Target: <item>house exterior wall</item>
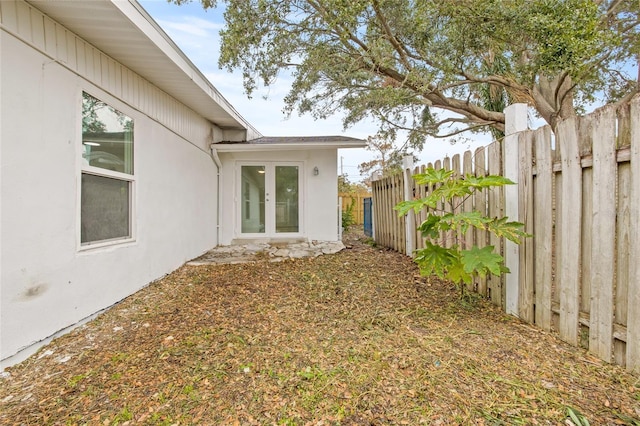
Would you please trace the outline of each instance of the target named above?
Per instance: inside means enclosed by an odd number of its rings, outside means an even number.
[[[301,237],[307,240],[338,241],[337,184],[337,149],[310,149],[291,151],[250,151],[219,154],[222,163],[221,174],[221,221],[220,244],[229,245],[236,239],[243,238],[239,235],[240,225],[240,210],[241,191],[238,179],[238,170],[241,163],[249,162],[302,162],[302,195],[300,202],[302,213],[302,233]],[[318,167],[319,173],[316,177],[313,172],[314,167]]]
[[[1,203],[0,210],[0,361],[7,358],[113,304],[217,244],[217,168],[210,155],[209,146],[215,126],[34,9],[21,2],[2,2],[1,57],[1,82],[2,86],[0,172]],[[88,92],[134,119],[134,144],[133,241],[90,249],[80,246],[81,114],[82,91]]]

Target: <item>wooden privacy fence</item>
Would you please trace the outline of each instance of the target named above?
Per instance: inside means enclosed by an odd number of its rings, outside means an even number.
[[[339,193],[339,197],[342,201],[342,211],[345,212],[352,202],[355,203],[353,210],[354,224],[361,225],[364,223],[364,198],[370,197],[372,195],[366,192],[358,193],[343,193]]]
[[[400,252],[406,252],[406,239],[405,241],[406,218],[398,216],[397,212],[393,210],[393,207],[404,199],[404,181],[402,175],[396,174],[372,182],[373,214],[374,239],[376,243]]]
[[[607,106],[585,117],[567,119],[559,124],[554,135],[548,126],[507,136],[503,150],[495,143],[486,148],[464,153],[461,172],[499,174],[506,170],[506,176],[519,183],[505,190],[486,193],[467,201],[460,209],[480,210],[491,216],[506,214],[525,224],[525,230],[534,235],[519,246],[507,244],[477,232],[458,237],[467,244],[491,244],[503,253],[512,272],[496,281],[476,282],[474,288],[511,313],[546,330],[554,330],[567,342],[584,347],[600,358],[640,372],[640,95],[636,95],[631,102],[620,106]],[[415,249],[424,244],[414,227],[405,233],[405,224],[418,224],[427,216],[424,211],[412,220],[397,218],[393,206],[405,196],[424,197],[430,190],[416,185],[412,179],[399,175],[372,182],[374,206],[374,235],[377,243],[405,253],[415,235]],[[451,160],[438,161],[433,166],[460,170],[460,157],[454,156]],[[422,170],[410,167],[405,173],[407,177]],[[440,242],[446,243],[448,236],[440,236]]]
[[[398,216],[393,207],[404,199],[405,185],[408,186],[408,195],[412,198],[424,198],[435,188],[417,184],[410,176],[423,172],[428,166],[437,169],[453,170],[457,175],[470,173],[476,176],[482,176],[501,173],[501,146],[499,142],[495,142],[488,146],[478,148],[473,155],[470,151],[423,166],[412,168],[403,175],[394,175],[372,182],[374,221],[374,240],[379,244],[410,255],[413,250],[424,248],[424,240],[417,226],[426,219],[429,209],[425,209],[417,214],[410,213],[408,217],[413,224],[409,232],[405,232],[407,218]],[[501,215],[503,210],[503,192],[497,188],[486,192],[482,192],[462,203],[456,212],[480,211],[492,217]],[[487,232],[471,231],[464,235],[454,235],[450,232],[442,233],[437,242],[449,248],[456,240],[461,244],[470,247],[476,244],[480,247],[493,245],[498,253],[502,253],[503,241]],[[504,280],[500,277],[492,277],[488,279],[478,279],[474,284],[474,290],[484,295],[497,305],[504,306]],[[440,204],[437,209],[443,212],[450,212],[452,207]]]

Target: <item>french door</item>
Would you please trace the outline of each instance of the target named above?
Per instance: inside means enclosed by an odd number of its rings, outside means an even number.
[[[300,202],[301,198],[301,191],[302,163],[269,162],[267,163],[246,163],[240,165],[239,170],[240,193],[239,195],[240,205],[238,209],[240,234],[247,236],[258,236],[267,237],[292,235],[299,235],[302,231]]]

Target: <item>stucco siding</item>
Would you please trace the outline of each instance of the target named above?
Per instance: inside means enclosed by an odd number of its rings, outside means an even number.
[[[208,150],[212,125],[144,80],[119,65],[23,3],[2,2],[2,22],[21,34],[18,38],[4,28],[0,32],[2,52],[1,65],[2,111],[0,159],[0,187],[2,192],[0,218],[1,253],[0,276],[0,359],[4,359],[24,348],[113,304],[217,244],[217,170]],[[134,241],[89,250],[79,244],[81,140],[81,104],[83,91],[87,91],[134,119],[135,138],[134,145],[133,221]]]

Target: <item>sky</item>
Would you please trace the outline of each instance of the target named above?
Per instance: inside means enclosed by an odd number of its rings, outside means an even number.
[[[176,44],[244,118],[265,136],[318,136],[341,135],[364,139],[375,134],[378,127],[372,122],[363,122],[344,130],[341,115],[337,115],[326,120],[315,120],[309,115],[299,116],[295,113],[289,118],[282,112],[284,108],[284,98],[289,90],[292,80],[286,76],[280,76],[274,84],[267,88],[259,89],[250,100],[243,91],[242,77],[239,71],[232,73],[218,69],[220,46],[219,30],[223,28],[224,22],[221,10],[204,10],[198,0],[178,6],[165,0],[139,0],[140,3]],[[423,164],[485,145],[491,141],[488,136],[478,135],[475,140],[455,145],[443,140],[431,140],[426,143],[423,151],[415,154],[421,160],[416,164]],[[338,155],[338,171],[347,175],[350,182],[358,182],[362,180],[357,167],[360,163],[374,159],[376,154],[365,149],[340,149]],[[404,140],[397,140],[399,146]]]

